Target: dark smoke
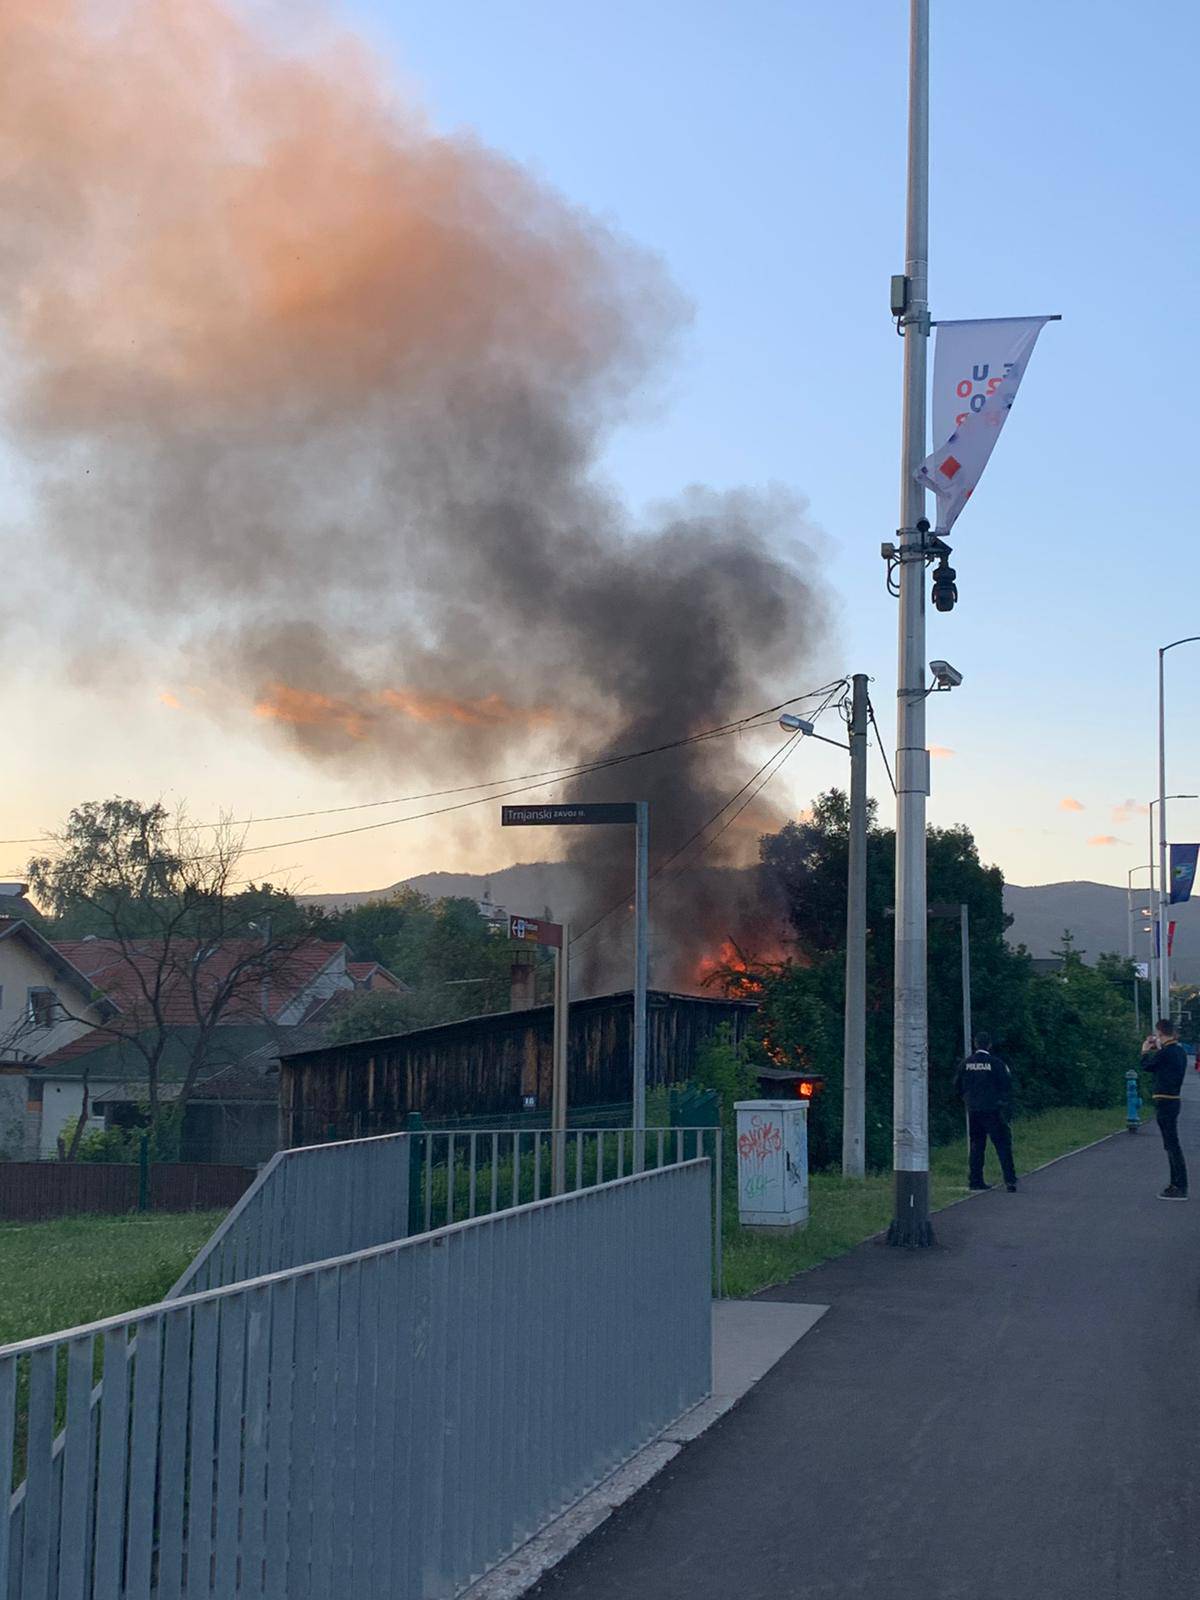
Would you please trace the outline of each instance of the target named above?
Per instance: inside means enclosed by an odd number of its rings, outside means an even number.
[[[38,468],[45,531],[110,619],[126,607],[130,628],[221,716],[257,711],[265,731],[343,769],[449,777],[504,771],[515,758],[546,765],[665,742],[807,685],[826,620],[799,504],[785,496],[691,490],[651,527],[638,527],[596,477],[597,456],[614,426],[638,413],[687,316],[657,262],[467,135],[440,137],[388,92],[358,47],[335,39],[301,57],[284,55],[214,0],[124,0],[101,11],[84,0],[6,0],[0,22],[0,235],[10,431]],[[586,797],[650,798],[656,858],[669,854],[737,788],[754,766],[732,739],[587,780]],[[686,877],[656,911],[657,981],[683,981],[701,950],[747,920],[718,872]],[[628,885],[630,841],[595,834],[570,839],[583,886],[578,925]],[[590,943],[595,952],[624,950],[628,924],[618,915]],[[712,861],[752,855],[731,828]]]

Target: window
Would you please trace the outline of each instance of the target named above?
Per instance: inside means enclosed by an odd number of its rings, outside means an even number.
[[[55,1020],[56,1006],[56,996],[53,990],[45,988],[29,988],[28,993],[28,1019],[35,1027],[50,1027]]]

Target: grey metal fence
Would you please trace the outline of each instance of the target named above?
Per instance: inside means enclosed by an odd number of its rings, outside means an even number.
[[[564,1141],[565,1189],[573,1192],[633,1173],[640,1155],[641,1167],[654,1169],[704,1157],[710,1159],[713,1176],[712,1204],[714,1293],[722,1293],[722,1133],[719,1127],[633,1129],[602,1127],[572,1128],[558,1137],[547,1130],[454,1129],[414,1134],[410,1231],[430,1229],[543,1198],[552,1192],[553,1147],[556,1136]]]
[[[390,1135],[294,1149],[276,1154],[168,1294],[169,1299],[383,1243],[547,1197],[551,1194],[554,1134],[542,1129],[454,1129]],[[570,1129],[563,1137],[566,1189],[575,1191],[632,1173],[640,1145],[641,1165],[656,1168],[703,1156],[711,1159],[714,1178],[722,1171],[722,1140],[720,1128],[659,1128],[640,1131],[600,1127]],[[714,1287],[721,1293],[722,1185],[713,1181]]]
[[[409,1234],[410,1135],[398,1134],[285,1150],[272,1158],[167,1295],[167,1300],[404,1238]]]
[[[704,1161],[685,1161],[321,1263],[170,1301],[140,1312],[0,1349],[0,1474],[26,1479],[0,1523],[0,1595],[6,1600],[331,1600],[335,1593],[392,1600],[448,1600],[518,1546],[710,1391],[710,1173]],[[54,1432],[65,1418],[59,1474]]]

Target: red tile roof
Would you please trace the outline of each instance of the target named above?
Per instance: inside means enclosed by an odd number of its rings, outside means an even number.
[[[377,988],[402,990],[407,987],[397,976],[377,961],[364,962],[348,961],[347,972],[354,981],[356,988]]]
[[[162,942],[123,945],[117,940],[96,939],[56,942],[54,948],[118,1005],[126,1019],[182,1025],[196,1024],[198,1014],[219,1002],[223,989],[229,994],[219,1013],[223,1022],[262,1020],[264,1009],[273,1018],[304,993],[346,949],[344,943],[312,940],[291,949],[275,951],[265,967],[261,960],[262,948],[255,940],[232,940],[208,947],[196,941],[175,941],[164,955]],[[194,996],[192,970],[198,972]]]

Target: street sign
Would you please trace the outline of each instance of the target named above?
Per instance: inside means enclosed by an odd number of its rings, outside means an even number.
[[[513,806],[505,805],[501,808],[501,825],[538,825],[559,826],[580,825],[635,824],[637,820],[637,803],[595,803]]]
[[[514,941],[541,945],[561,949],[562,945],[562,925],[547,921],[509,915],[509,938]]]
[[[634,826],[635,865],[634,926],[633,1127],[639,1131],[646,1127],[647,999],[649,959],[648,858],[649,813],[648,802],[521,805],[501,806],[501,823],[505,826],[559,826],[624,824]],[[634,1140],[633,1171],[641,1172],[644,1162],[644,1146],[640,1136]],[[560,1050],[563,1085],[558,1104],[565,1108],[566,1044],[564,1035]],[[564,974],[570,939],[562,938],[559,961],[560,979]],[[565,1123],[554,1122],[555,1129],[565,1135]],[[564,1139],[556,1140],[556,1149],[563,1149]],[[565,1015],[565,1002],[560,1009]]]

